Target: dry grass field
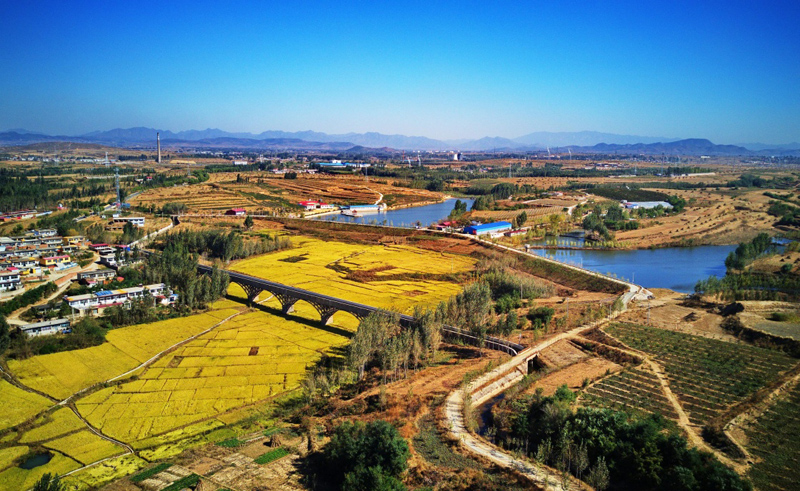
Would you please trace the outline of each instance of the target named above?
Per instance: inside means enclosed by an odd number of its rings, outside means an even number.
[[[684,212],[674,216],[641,220],[642,229],[620,232],[616,234],[616,241],[634,243],[639,247],[646,247],[652,245],[661,245],[694,239],[703,243],[726,244],[749,240],[763,230],[773,230],[772,225],[778,220],[766,213],[770,199],[763,194],[766,190],[761,189],[752,191],[723,193],[716,191],[693,190],[689,191],[670,191],[670,194],[677,194],[687,200],[688,204]]]

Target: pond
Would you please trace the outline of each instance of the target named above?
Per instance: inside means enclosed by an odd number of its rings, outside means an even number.
[[[33,455],[28,458],[22,463],[18,467],[25,470],[30,470],[48,463],[52,460],[53,454],[49,452],[44,452]]]
[[[448,217],[454,206],[456,198],[452,198],[439,203],[380,212],[367,213],[359,217],[354,217],[338,214],[325,215],[313,218],[319,220],[335,221],[352,223],[381,224],[391,225],[399,227],[413,227],[419,222],[422,226],[426,226]],[[472,207],[473,199],[461,199],[462,203],[466,201],[468,209]]]
[[[697,282],[714,274],[719,277],[724,276],[726,269],[724,263],[726,256],[737,247],[735,245],[707,246],[637,250],[536,249],[531,249],[532,253],[583,267],[604,274],[609,273],[617,277],[628,280],[648,288],[665,288],[684,293],[692,293]]]

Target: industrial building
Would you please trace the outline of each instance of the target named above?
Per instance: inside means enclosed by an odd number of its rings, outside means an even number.
[[[463,233],[467,234],[480,236],[481,235],[489,235],[493,236],[497,235],[501,235],[505,232],[513,229],[511,222],[501,221],[492,223],[472,225],[468,226],[463,229]]]

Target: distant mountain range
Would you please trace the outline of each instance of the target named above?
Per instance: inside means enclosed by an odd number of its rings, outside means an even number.
[[[226,131],[218,129],[192,130],[177,132],[141,127],[92,132],[77,136],[40,134],[22,129],[13,129],[0,133],[0,146],[14,146],[57,141],[100,144],[111,146],[135,148],[155,148],[156,134],[160,133],[163,148],[196,148],[266,150],[309,150],[343,152],[358,152],[382,150],[461,151],[541,151],[549,149],[554,152],[592,153],[668,155],[751,155],[800,156],[800,143],[773,145],[755,143],[744,145],[717,145],[705,139],[676,139],[604,133],[590,131],[574,132],[535,132],[517,138],[489,137],[471,140],[437,140],[421,136],[387,135],[373,132],[363,133],[331,134],[309,131],[294,132],[266,131],[258,134]]]

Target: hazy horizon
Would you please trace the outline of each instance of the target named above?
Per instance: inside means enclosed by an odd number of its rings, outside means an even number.
[[[738,1],[715,4],[616,2],[612,5],[402,2],[385,5],[239,2],[223,5],[189,2],[84,3],[38,2],[36,12],[26,4],[7,4],[0,57],[6,70],[0,81],[0,92],[7,95],[0,106],[0,128],[18,128],[50,134],[75,135],[118,128],[147,127],[180,131],[218,128],[228,132],[309,131],[339,134],[372,132],[462,141],[487,137],[517,138],[535,132],[596,132],[670,139],[705,138],[719,144],[765,143],[778,145],[800,141],[800,33],[794,27],[800,18],[800,3],[775,1],[763,6]]]

